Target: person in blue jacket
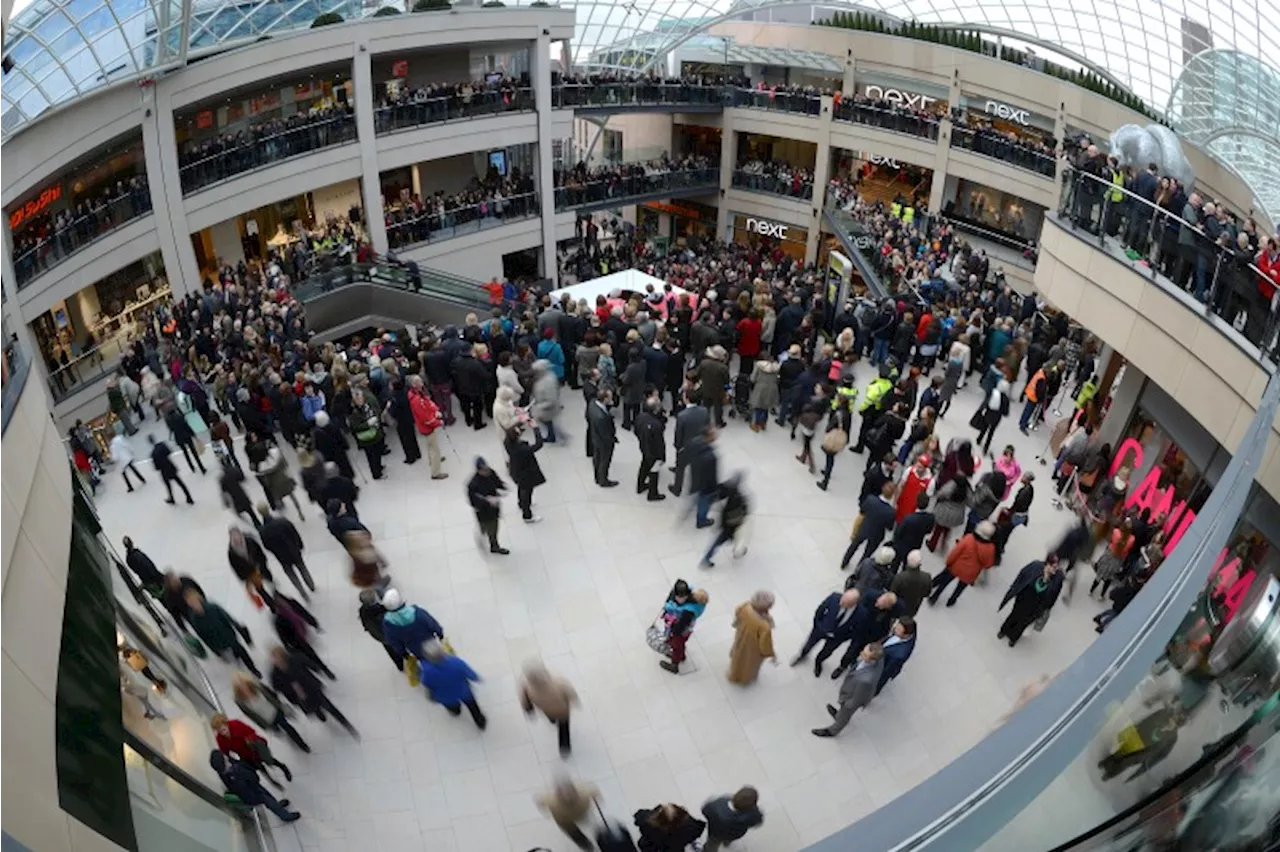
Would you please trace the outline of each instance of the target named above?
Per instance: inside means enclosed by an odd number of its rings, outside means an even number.
[[[536,352],[537,358],[550,362],[550,368],[560,382],[564,384],[565,372],[565,359],[563,349],[557,340],[555,329],[549,328],[543,330],[543,338],[538,344]]]
[[[462,704],[466,706],[478,728],[484,730],[487,725],[487,719],[477,703],[470,685],[480,678],[465,661],[447,652],[439,639],[431,639],[423,647],[423,657],[420,663],[420,679],[431,701],[441,705],[453,716],[460,716]]]
[[[424,609],[415,605],[406,605],[400,593],[395,588],[389,588],[382,594],[381,603],[386,612],[383,618],[383,634],[386,644],[401,657],[407,653],[422,658],[424,645],[430,640],[441,640],[444,635],[442,625]]]
[[[852,639],[860,625],[857,611],[861,595],[856,589],[842,592],[834,592],[827,596],[815,611],[811,631],[799,653],[791,660],[790,665],[794,667],[804,662],[812,650],[819,642],[824,642],[814,665],[815,678],[821,675],[823,663],[845,642]]]
[[[895,623],[889,637],[883,641],[884,665],[876,691],[877,696],[888,682],[898,676],[906,662],[913,653],[917,634],[916,621],[910,616],[902,616]]]

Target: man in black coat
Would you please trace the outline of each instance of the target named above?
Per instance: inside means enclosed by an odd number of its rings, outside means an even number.
[[[532,495],[535,488],[545,483],[546,479],[536,458],[536,453],[542,449],[544,443],[541,431],[536,428],[532,429],[535,443],[531,445],[522,440],[518,430],[514,428],[508,430],[504,443],[508,456],[508,469],[511,477],[517,488],[518,504],[525,523],[536,523],[542,519],[532,513]]]
[[[289,519],[282,515],[273,514],[268,504],[262,501],[257,507],[263,519],[258,531],[263,547],[275,556],[294,585],[305,599],[309,599],[308,590],[314,593],[316,586],[303,558],[304,543],[297,529]]]
[[[896,574],[906,560],[907,556],[911,551],[921,549],[935,522],[934,514],[928,510],[930,499],[928,494],[922,492],[917,496],[916,510],[905,518],[895,527],[892,545],[895,551],[895,556],[892,566],[892,572]]]
[[[172,438],[181,450],[190,469],[193,473],[198,468],[203,475],[206,470],[200,458],[199,449],[195,442],[195,435],[181,411],[175,407],[165,414],[165,422],[170,431]]]
[[[297,651],[289,651],[277,645],[270,652],[271,669],[269,686],[283,697],[298,707],[308,716],[313,715],[321,721],[326,721],[326,713],[330,714],[355,738],[359,739],[359,733],[327,696],[323,684],[315,674],[316,662]]]
[[[664,500],[666,496],[658,491],[660,465],[666,460],[666,450],[664,430],[664,421],[660,414],[662,404],[656,400],[650,400],[636,417],[634,428],[641,454],[641,459],[637,479],[637,493],[643,493],[647,487],[648,492],[647,501],[654,502]]]
[[[879,494],[885,482],[894,482],[896,457],[889,453],[883,453],[878,457],[872,456],[880,459],[880,464],[866,471],[858,499],[860,505],[867,496]]]
[[[892,498],[896,485],[890,480],[882,485],[879,494],[870,494],[863,499],[860,505],[861,521],[857,532],[842,558],[841,569],[846,570],[861,547],[866,544],[868,554],[874,553],[886,536],[894,527],[896,511]]]
[[[673,442],[676,453],[676,462],[673,469],[674,481],[669,487],[669,491],[675,496],[680,496],[683,488],[685,470],[688,464],[688,455],[686,451],[691,440],[696,436],[702,435],[710,424],[710,413],[700,402],[698,397],[687,391],[684,394],[685,407],[676,415],[674,430]]]
[[[881,642],[887,638],[896,619],[904,614],[904,607],[894,592],[877,589],[867,589],[863,593],[854,618],[856,625],[853,636],[841,659],[840,663],[830,676],[837,681],[858,658],[865,646],[873,642]]]
[[[135,546],[131,538],[127,536],[122,539],[126,554],[125,562],[128,567],[137,577],[142,586],[154,595],[158,595],[162,590],[164,583],[164,576],[158,569],[148,555]]]
[[[194,502],[187,487],[179,475],[178,471],[171,458],[171,450],[168,444],[152,435],[148,435],[148,440],[152,446],[151,457],[156,470],[162,477],[168,496],[165,502],[171,505],[175,503],[172,486],[175,482],[185,495],[188,504],[193,506]]]
[[[453,373],[455,388],[459,398],[465,422],[477,430],[484,428],[483,400],[489,381],[489,373],[483,364],[474,357],[472,348],[468,346],[453,363]]]
[[[312,437],[313,445],[326,461],[336,464],[341,474],[349,479],[354,479],[354,472],[347,454],[347,439],[337,424],[333,422],[326,411],[316,412]]]
[[[598,392],[596,399],[588,405],[587,414],[589,439],[591,443],[595,482],[598,486],[607,488],[617,486],[617,482],[609,478],[609,469],[617,440],[616,435],[616,426],[607,407],[612,402],[612,393],[607,389],[603,389]]]
[[[327,505],[329,501],[335,499],[345,504],[350,514],[355,517],[359,517],[356,505],[360,490],[350,477],[343,475],[335,462],[325,462],[325,478],[320,489],[320,505]]]
[[[475,513],[481,531],[488,539],[491,554],[507,555],[510,551],[499,544],[498,538],[501,498],[501,494],[506,491],[506,484],[481,456],[475,459],[475,473],[466,486],[468,499]]]
[[[684,451],[690,472],[690,487],[696,497],[696,527],[700,529],[715,524],[709,517],[710,508],[719,494],[718,457],[713,445],[717,435],[715,428],[708,425],[700,435],[696,435],[690,439]]]

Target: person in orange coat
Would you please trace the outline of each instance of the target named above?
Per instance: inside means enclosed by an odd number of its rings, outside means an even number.
[[[977,524],[973,533],[965,535],[948,554],[944,570],[934,577],[929,602],[931,606],[936,604],[943,591],[954,580],[958,580],[959,584],[948,600],[946,606],[953,606],[964,590],[975,582],[984,570],[995,565],[996,549],[992,540],[995,533],[994,524],[985,520]]]
[[[917,458],[914,465],[905,474],[898,492],[896,503],[895,525],[900,523],[917,508],[918,495],[926,492],[933,475],[930,456],[922,453]]]
[[[410,378],[407,395],[410,410],[416,429],[425,436],[432,479],[445,479],[449,474],[442,472],[442,458],[436,433],[443,424],[443,419],[440,411],[428,394],[422,378],[418,374]]]

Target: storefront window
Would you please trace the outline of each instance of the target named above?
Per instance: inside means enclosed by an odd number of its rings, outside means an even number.
[[[891,157],[841,149],[833,149],[831,179],[852,185],[856,188],[863,199],[869,202],[883,201],[887,204],[897,200],[912,204],[918,210],[927,204],[933,179],[933,171]]]
[[[1037,238],[1043,221],[1045,208],[1014,195],[969,180],[961,179],[956,183],[954,197],[946,200],[943,213],[949,218],[981,226],[1023,241]]]

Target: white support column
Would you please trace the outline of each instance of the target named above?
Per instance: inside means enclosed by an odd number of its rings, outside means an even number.
[[[855,91],[856,81],[856,61],[853,55],[853,51],[850,47],[847,51],[847,57],[843,74],[842,95],[845,97],[852,97]]]
[[[940,212],[944,204],[945,185],[949,161],[950,141],[953,130],[952,123],[949,118],[940,122],[928,203],[928,209],[931,214],[936,214]]]
[[[48,369],[43,355],[37,344],[36,338],[27,324],[27,319],[18,300],[18,291],[13,262],[12,235],[6,220],[0,227],[2,234],[0,241],[0,278],[2,278],[5,297],[4,313],[11,318],[7,330],[17,335],[20,344],[32,362],[33,375],[29,377],[28,381],[38,381],[43,385],[49,407],[52,408],[52,400],[48,395]]]
[[[185,211],[177,153],[176,132],[169,94],[163,82],[142,89],[143,111],[142,128],[146,171],[165,272],[175,302],[189,292],[200,292],[202,283]]]
[[[352,75],[355,94],[355,113],[361,161],[361,191],[366,229],[375,253],[385,254],[389,248],[385,223],[377,155],[371,57],[366,39],[356,40],[354,49]]]
[[[553,166],[552,111],[552,99],[550,65],[550,43],[549,30],[542,30],[533,45],[533,55],[531,81],[534,89],[538,131],[538,172],[536,184],[540,199],[542,234],[543,276],[551,280],[553,287],[557,285],[558,275],[555,221],[556,217]]]
[[[825,203],[825,191],[829,177],[831,162],[831,147],[830,140],[833,117],[833,98],[825,94],[821,99],[819,130],[813,181],[813,195],[805,258],[806,263],[816,263],[822,222],[822,213]]]
[[[1125,429],[1128,425],[1136,409],[1146,382],[1146,376],[1130,363],[1126,363],[1123,375],[1111,395],[1111,401],[1107,414],[1097,432],[1094,440],[1100,444],[1105,443],[1114,447],[1118,447]],[[1100,389],[1099,398],[1104,393]]]
[[[732,185],[732,175],[736,159],[736,133],[729,109],[723,111],[722,124],[722,139],[721,158],[717,212],[716,239],[725,239],[731,222],[731,212],[727,209],[726,192]]]

